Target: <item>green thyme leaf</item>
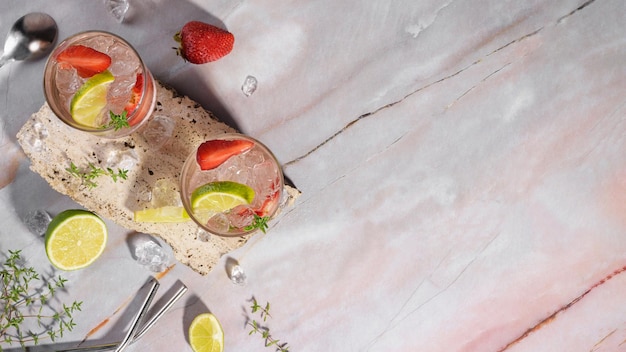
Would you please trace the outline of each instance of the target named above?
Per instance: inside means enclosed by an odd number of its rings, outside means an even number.
[[[266,216],[265,217],[261,217],[256,214],[254,214],[254,218],[252,222],[253,223],[249,225],[244,227],[244,231],[249,231],[254,229],[258,229],[265,233],[268,228],[268,224],[267,224],[270,219],[270,217]]]
[[[97,177],[109,175],[115,183],[119,179],[127,180],[127,176],[128,170],[119,169],[116,171],[108,167],[106,171],[102,169],[97,167],[91,163],[88,164],[88,171],[83,171],[80,169],[72,162],[69,168],[65,169],[73,176],[80,178],[85,185],[89,188],[94,188],[99,185],[94,181]]]
[[[273,346],[277,352],[288,352],[289,348],[287,343],[280,343],[280,340],[273,338],[268,327],[262,325],[254,319],[252,319],[247,316],[246,325],[250,326],[251,330],[249,331],[249,335],[259,333],[264,341],[265,347],[269,347]],[[267,317],[271,317],[270,313],[269,315],[270,304],[268,301],[264,307],[258,304],[258,302],[255,297],[252,297],[250,301],[252,302],[250,306],[250,310],[252,314],[257,313],[257,311],[265,323]]]
[[[130,127],[130,125],[127,119],[127,112],[125,109],[120,115],[116,114],[111,111],[109,111],[110,120],[111,120],[107,125],[103,126],[104,129],[108,128],[113,127],[115,131],[117,131],[121,129],[126,127]]]
[[[56,291],[62,287],[68,281],[59,276],[58,279],[40,276],[33,268],[25,266],[25,262],[21,256],[21,251],[9,251],[9,255],[0,269],[0,340],[9,345],[16,343],[23,347],[27,344],[38,344],[42,338],[48,338],[54,341],[56,337],[62,336],[64,331],[73,329],[76,325],[73,319],[73,314],[80,309],[82,302],[73,302],[70,306],[63,303],[61,309],[55,308],[53,302],[60,301],[55,296]],[[36,322],[40,330],[32,330],[33,325],[31,321]]]

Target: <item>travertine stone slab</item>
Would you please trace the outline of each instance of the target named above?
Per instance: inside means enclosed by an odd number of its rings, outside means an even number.
[[[226,238],[213,236],[206,242],[199,240],[197,234],[198,228],[192,221],[181,223],[138,223],[133,220],[133,211],[154,206],[146,196],[157,181],[170,186],[177,192],[180,170],[186,157],[203,141],[211,136],[238,131],[219,121],[212,113],[203,109],[200,105],[186,97],[178,95],[175,91],[157,83],[157,104],[152,120],[164,118],[173,128],[172,137],[157,144],[153,138],[145,138],[148,133],[159,133],[158,128],[149,124],[141,130],[121,139],[111,140],[100,138],[70,128],[57,119],[47,105],[31,116],[17,135],[18,141],[31,161],[31,169],[42,176],[55,190],[68,196],[84,207],[126,228],[159,236],[171,246],[177,260],[203,275],[209,273],[221,256],[243,245],[249,237]],[[127,179],[114,182],[112,178],[105,176],[98,177],[95,181],[98,185],[90,188],[78,177],[73,176],[66,170],[72,163],[81,169],[88,169],[90,164],[105,170],[110,164],[108,160],[112,148],[117,148],[137,159],[136,165],[128,170]],[[290,187],[287,193],[292,197],[298,192]]]

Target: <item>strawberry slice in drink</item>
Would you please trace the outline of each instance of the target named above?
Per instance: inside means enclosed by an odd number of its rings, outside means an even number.
[[[81,45],[74,45],[67,48],[57,55],[56,60],[60,68],[65,69],[74,68],[80,77],[84,78],[88,78],[103,72],[108,69],[111,64],[111,57],[106,54],[89,47]]]
[[[262,205],[257,209],[254,209],[254,211],[258,216],[262,217],[266,216],[269,212],[270,208],[272,208],[278,200],[278,197],[280,193],[278,190],[276,190],[264,200]]]
[[[210,170],[219,166],[231,157],[242,153],[250,149],[254,146],[253,142],[246,140],[211,140],[203,143],[197,148],[196,159],[201,170]]]
[[[144,78],[142,73],[137,73],[136,80],[135,84],[131,90],[131,96],[124,108],[128,116],[134,112],[138,105],[141,99],[143,91]],[[135,118],[128,120],[130,126],[136,125],[140,120]]]

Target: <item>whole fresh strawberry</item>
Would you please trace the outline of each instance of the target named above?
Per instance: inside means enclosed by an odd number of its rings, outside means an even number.
[[[181,56],[186,60],[194,64],[201,64],[214,61],[219,59],[231,52],[234,44],[234,34],[209,24],[197,21],[189,21],[173,38],[180,43],[176,53]]]

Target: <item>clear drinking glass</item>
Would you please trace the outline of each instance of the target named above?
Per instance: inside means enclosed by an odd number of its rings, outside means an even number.
[[[106,138],[118,138],[131,134],[144,125],[154,110],[156,99],[156,89],[155,82],[150,72],[134,48],[125,40],[114,34],[101,31],[89,31],[76,34],[64,40],[57,46],[48,59],[44,72],[44,94],[49,107],[62,122],[76,129]],[[75,67],[66,62],[58,62],[59,55],[72,46],[82,46],[94,49],[109,56],[111,60],[110,65],[103,74],[112,75],[113,79],[106,84],[106,106],[98,110],[97,118],[90,120],[90,124],[81,123],[74,118],[72,112],[73,101],[80,91],[86,87],[91,79],[93,85],[95,75],[83,77]],[[125,127],[114,126],[111,122],[111,113],[120,116],[124,113],[129,126]],[[97,102],[91,106],[100,106]]]
[[[180,190],[182,202],[188,214],[200,227],[211,234],[230,237],[247,235],[259,229],[259,221],[264,222],[272,218],[278,209],[284,188],[284,180],[282,171],[277,160],[270,150],[260,142],[252,138],[239,134],[225,134],[211,139],[223,141],[246,141],[252,143],[252,148],[232,156],[215,168],[208,170],[202,170],[197,160],[197,149],[185,161],[180,178],[181,185]],[[198,207],[193,193],[207,185],[218,183],[233,183],[237,185],[244,185],[254,190],[254,198],[247,204],[240,204],[232,208],[219,212]],[[225,193],[231,192],[227,186]]]

